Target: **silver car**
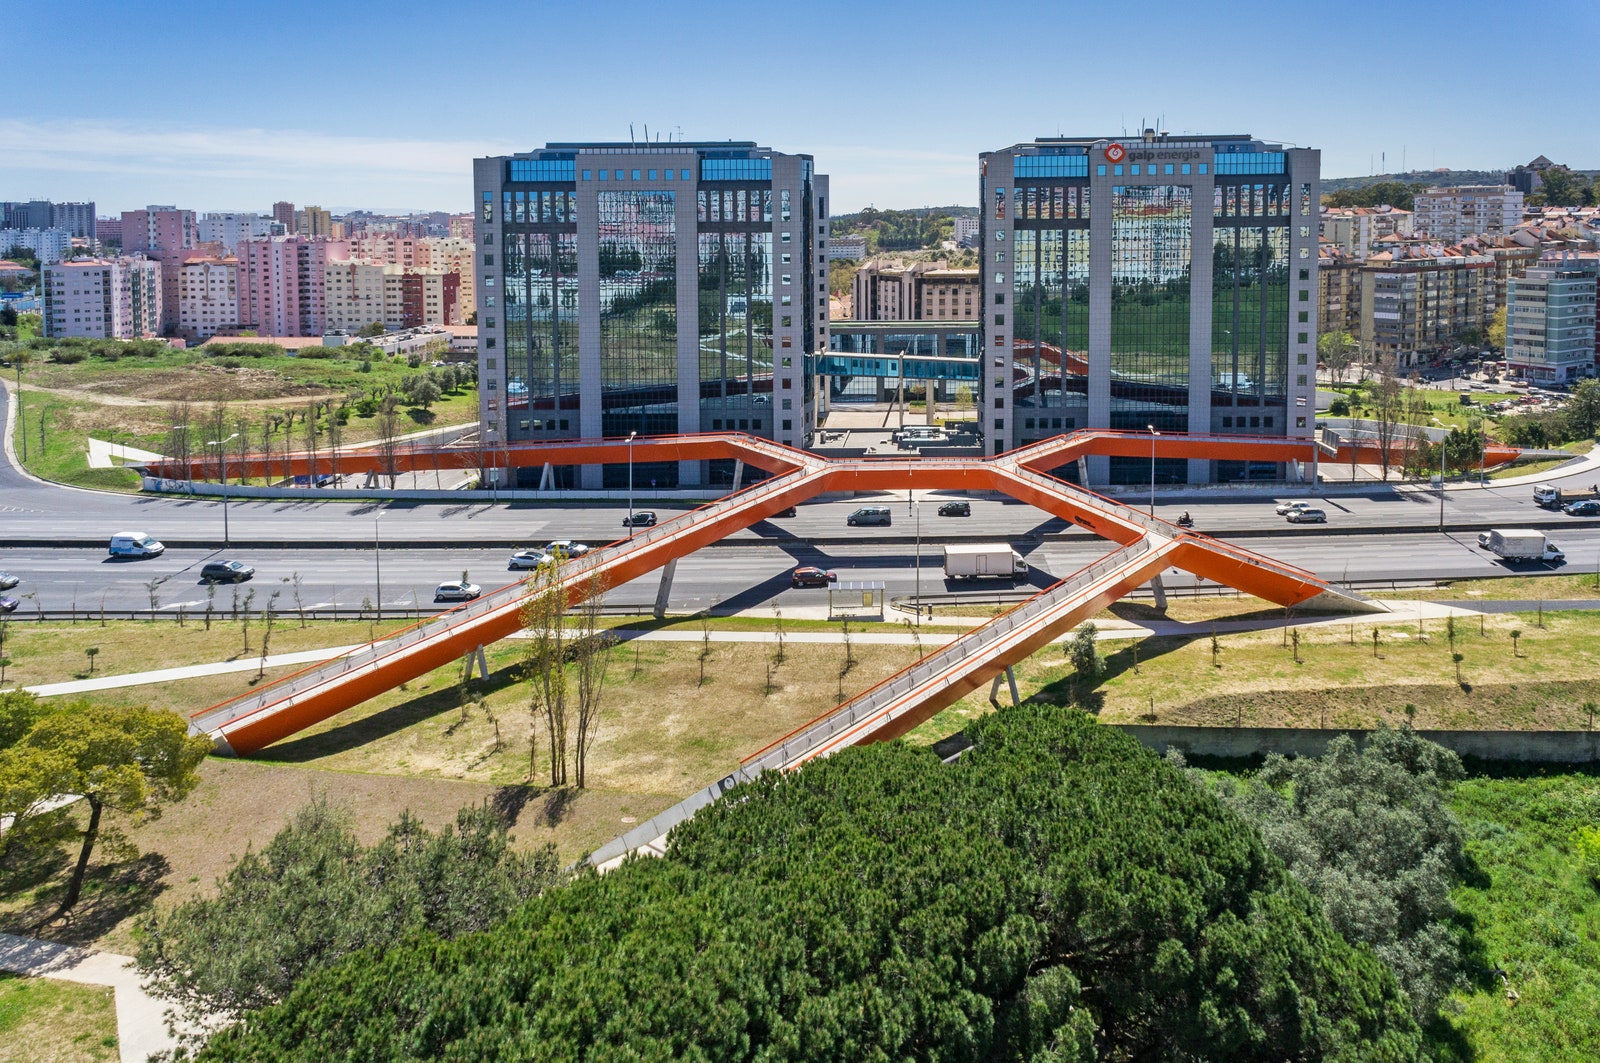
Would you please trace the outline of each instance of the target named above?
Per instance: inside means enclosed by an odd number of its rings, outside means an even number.
[[[469,582],[457,581],[452,581],[439,584],[435,593],[435,602],[462,602],[474,600],[480,596],[481,588],[477,585]]]
[[[539,549],[530,548],[518,551],[511,556],[508,562],[508,570],[526,570],[535,569],[552,561],[551,555]]]
[[[20,583],[20,578],[8,572],[0,571],[0,590],[5,590],[10,589],[16,586]]]

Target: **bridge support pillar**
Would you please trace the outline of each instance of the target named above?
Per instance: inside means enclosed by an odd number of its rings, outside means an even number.
[[[544,463],[538,488],[541,491],[549,490],[553,484],[553,468],[550,462]]]
[[[468,669],[466,678],[470,681],[472,668],[475,663],[479,679],[487,680],[489,674],[484,647],[480,644],[473,653],[469,655]]]
[[[1015,705],[1019,703],[1020,699],[1012,665],[1008,665],[1002,673],[997,673],[994,678],[989,696],[991,703],[998,706],[998,695],[1002,678],[1008,683],[1012,704]]]
[[[672,559],[663,567],[659,586],[653,610],[653,616],[659,620],[664,619],[677,563],[677,559]]]
[[[735,462],[732,485],[732,493],[737,493],[741,488],[744,465],[743,460],[736,460]]]
[[[1156,609],[1161,612],[1166,612],[1168,604],[1167,596],[1161,576],[1157,574],[1148,582],[1154,596]]]

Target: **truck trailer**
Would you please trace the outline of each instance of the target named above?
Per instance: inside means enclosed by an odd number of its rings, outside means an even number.
[[[944,547],[944,572],[947,578],[956,579],[987,578],[1013,580],[1025,577],[1028,571],[1027,562],[1007,544],[974,544],[948,545]]]
[[[1533,493],[1536,504],[1546,509],[1559,509],[1571,502],[1600,498],[1600,485],[1592,485],[1588,488],[1559,488],[1549,484],[1540,484],[1535,486]]]
[[[1560,562],[1565,560],[1564,553],[1547,538],[1543,532],[1531,529],[1492,529],[1487,534],[1487,540],[1484,545],[1491,552],[1506,561],[1547,561]]]

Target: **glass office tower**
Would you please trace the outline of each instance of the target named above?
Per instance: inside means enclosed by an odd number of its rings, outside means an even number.
[[[1149,131],[1136,138],[1048,138],[980,156],[984,306],[983,429],[990,454],[1080,428],[1310,437],[1314,417],[1319,151],[1263,143],[1245,136],[1169,136]],[[1177,460],[1157,460],[1157,482],[1195,483],[1282,478],[1278,464]],[[1152,475],[1148,458],[1095,458],[1086,467],[1091,483],[1147,483]]]
[[[749,142],[552,144],[528,154],[475,160],[475,237],[481,255],[478,311],[481,419],[487,443],[737,430],[804,447],[813,418],[813,387],[805,372],[805,354],[827,348],[827,176],[817,175],[811,156],[783,154]],[[635,483],[665,487],[726,480],[732,471],[715,463],[635,468]],[[600,487],[627,470],[558,470],[561,485]]]

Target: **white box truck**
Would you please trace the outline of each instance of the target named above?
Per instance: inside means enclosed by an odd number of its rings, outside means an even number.
[[[1564,552],[1549,541],[1543,532],[1531,529],[1491,529],[1485,547],[1505,561],[1565,561]]]
[[[1014,580],[1025,577],[1028,571],[1027,562],[1007,544],[974,544],[948,545],[944,547],[944,571],[947,578],[958,579],[988,578]]]

